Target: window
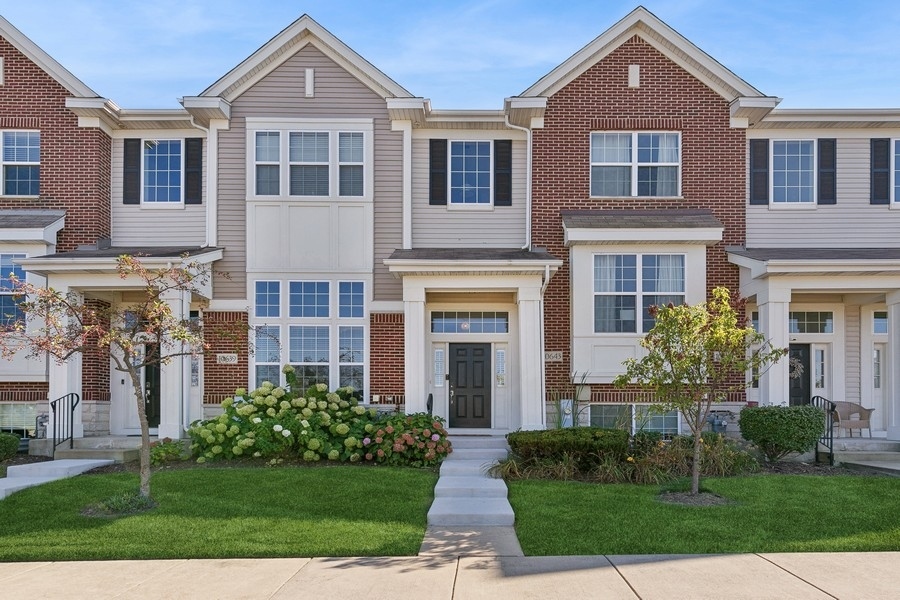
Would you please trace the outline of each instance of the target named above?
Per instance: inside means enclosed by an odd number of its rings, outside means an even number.
[[[450,146],[450,205],[491,205],[491,144],[487,141],[451,141]]]
[[[182,140],[145,140],[143,151],[143,201],[149,203],[180,203],[182,199]]]
[[[621,255],[594,255],[594,333],[644,333],[653,328],[654,320],[650,315],[649,308],[654,305],[683,304],[685,299],[685,255],[643,255],[627,254]],[[638,306],[641,310],[641,328],[638,329]]]
[[[829,311],[817,312],[792,312],[789,312],[789,333],[833,333],[833,313]]]
[[[257,321],[256,383],[268,379],[274,383],[282,381],[280,367],[287,363],[293,365],[301,393],[316,383],[324,383],[331,389],[344,386],[352,386],[362,394],[365,385],[367,332],[365,323],[366,311],[365,281],[297,281],[259,280],[254,282],[252,289],[255,295],[254,317]],[[281,311],[281,289],[287,289],[287,311]],[[285,331],[285,342],[283,346],[278,344],[278,335]]]
[[[255,284],[255,313],[257,317],[280,317],[280,282],[276,281],[257,281]]]
[[[202,138],[170,139],[135,139],[123,139],[123,203],[159,207],[181,207],[187,204],[202,204]]]
[[[295,126],[291,126],[291,119],[284,123],[277,121],[248,119],[248,126],[251,130],[247,140],[254,148],[251,166],[252,176],[248,178],[248,186],[257,197],[279,196],[305,198],[362,198],[371,193],[367,180],[367,165],[371,160],[371,120],[353,120],[349,122],[309,119],[294,119]]]
[[[772,145],[772,201],[778,203],[813,203],[815,198],[814,173],[814,163],[815,153],[813,140],[773,140]]]
[[[663,413],[658,412],[648,405],[618,404],[590,404],[590,426],[611,429],[624,429],[633,434],[642,431],[659,432],[664,438],[669,439],[678,434],[679,428],[679,419],[677,410]]]
[[[329,282],[299,281],[291,281],[289,285],[289,316],[305,318],[327,318],[329,314]]]
[[[40,133],[36,131],[3,131],[2,136],[2,152],[3,194],[11,196],[39,196]]]
[[[431,333],[508,333],[509,327],[509,317],[507,312],[442,312],[436,311],[431,313]]]
[[[24,314],[19,304],[22,298],[13,294],[13,284],[10,276],[14,275],[21,281],[25,281],[25,273],[23,268],[13,261],[25,258],[26,254],[2,253],[0,257],[0,327],[7,327],[24,320]]]
[[[873,317],[873,334],[888,334],[888,319],[886,311],[875,311]]]
[[[638,196],[657,196],[670,197],[679,195],[680,163],[680,133],[659,133],[599,132],[591,134],[590,162],[591,166],[590,181],[590,196],[597,197]]]
[[[836,174],[836,139],[800,140],[782,140],[754,139],[749,141],[750,195],[750,205],[790,206],[794,207],[837,204]]]

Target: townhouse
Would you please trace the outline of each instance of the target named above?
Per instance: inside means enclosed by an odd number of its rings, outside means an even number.
[[[900,436],[894,388],[900,386],[900,295],[891,285],[900,254],[893,232],[900,111],[779,111],[778,98],[762,94],[640,6],[522,93],[505,99],[501,110],[439,110],[403,88],[305,15],[197,96],[185,96],[178,110],[123,109],[89,89],[5,21],[0,21],[3,78],[0,93],[4,187],[0,200],[0,256],[4,267],[97,302],[126,306],[138,291],[114,276],[115,256],[139,252],[149,264],[169,264],[185,254],[214,273],[208,288],[166,299],[179,316],[203,319],[212,349],[144,373],[155,433],[175,438],[237,388],[281,379],[281,365],[293,364],[304,384],[353,385],[366,403],[402,405],[408,413],[429,410],[448,419],[452,432],[548,427],[547,391],[578,393],[582,422],[678,432],[679,416],[648,413],[644,395],[610,386],[624,359],[640,353],[639,339],[653,325],[647,307],[665,302],[702,302],[715,285],[741,291],[759,328],[804,366],[804,376],[792,380],[782,363],[727,405],[805,403],[814,394],[876,407],[876,435]],[[0,411],[46,412],[46,399],[79,392],[76,435],[135,433],[138,420],[127,385],[105,357],[86,355],[65,364],[19,359],[0,366]],[[247,325],[238,350],[218,332],[234,322]],[[6,311],[15,317],[11,296],[0,294]]]

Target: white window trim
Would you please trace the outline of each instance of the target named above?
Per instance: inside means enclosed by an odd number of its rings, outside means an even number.
[[[448,139],[447,154],[447,200],[446,209],[456,211],[492,211],[494,207],[495,184],[494,179],[494,155],[495,151],[494,146],[495,139]],[[489,188],[490,201],[484,204],[474,203],[476,204],[456,203],[452,202],[452,148],[454,143],[487,143],[489,148],[489,165],[488,170],[490,179]]]
[[[185,205],[185,171],[186,149],[186,139],[182,137],[142,137],[141,142],[140,165],[140,205],[142,209],[161,210],[183,209]],[[146,142],[170,142],[178,141],[181,145],[180,168],[180,194],[179,201],[175,202],[169,201],[147,201],[145,195],[145,183],[146,177],[145,158]]]
[[[372,202],[374,195],[374,120],[362,118],[358,119],[320,119],[292,118],[274,119],[266,117],[247,117],[246,122],[246,161],[247,166],[246,180],[247,200],[252,201],[269,201],[278,200],[296,202],[316,202],[327,201],[354,202]],[[329,136],[329,196],[303,196],[290,194],[290,175],[289,140],[291,132],[327,132]],[[339,183],[340,164],[361,164],[359,163],[340,163],[339,158],[339,133],[362,133],[364,138],[363,171],[363,196],[341,196]],[[269,161],[257,162],[255,154],[255,137],[257,132],[268,132],[279,133],[279,193],[274,195],[259,195],[256,191],[256,164],[277,164]]]
[[[612,198],[621,196],[594,196],[591,191],[592,185],[592,171],[594,166],[612,166],[631,167],[631,189],[630,198],[682,198],[682,177],[683,169],[682,132],[669,130],[649,131],[637,131],[599,130],[590,132],[588,138],[588,153],[589,165],[588,190],[590,198]],[[638,163],[638,134],[674,134],[678,136],[678,151],[679,161],[675,163],[668,162],[648,163]],[[672,196],[660,196],[656,195],[646,196],[638,196],[638,169],[642,166],[669,167],[673,166],[677,168],[677,193]],[[632,138],[631,150],[632,158],[631,163],[593,162],[591,155],[593,134],[630,134]]]
[[[897,161],[900,159],[900,138],[891,138],[889,151],[890,169],[889,198],[890,196],[889,208],[895,210],[900,210],[900,197],[896,193],[896,185],[899,183],[897,179],[898,173],[900,166]]]
[[[768,151],[769,167],[768,187],[769,207],[776,210],[815,210],[818,206],[817,200],[818,196],[818,140],[813,138],[774,138],[769,140],[769,147]],[[808,201],[796,202],[776,201],[774,191],[775,187],[774,182],[775,177],[774,158],[774,145],[778,142],[808,142],[812,144],[812,199]]]
[[[3,158],[4,149],[3,146],[3,133],[36,133],[40,136],[41,131],[38,129],[2,129],[0,132],[0,197],[13,198],[36,198],[40,197],[41,180],[42,180],[41,174],[40,149],[43,144],[43,139],[39,144],[39,160],[36,162],[6,161]],[[7,166],[37,166],[39,170],[38,179],[38,195],[5,195],[5,170]]]

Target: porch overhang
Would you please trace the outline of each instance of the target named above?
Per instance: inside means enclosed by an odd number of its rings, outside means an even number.
[[[550,278],[563,263],[545,251],[535,250],[476,248],[421,248],[409,250],[395,250],[391,256],[383,261],[395,278],[410,276],[490,276],[541,275]]]
[[[727,247],[726,251],[730,262],[746,269],[751,279],[762,279],[781,276],[838,276],[897,277],[900,273],[900,248],[759,248]]]
[[[724,226],[709,210],[676,209],[672,210],[583,210],[561,211],[565,243],[567,247],[579,245],[613,245],[638,243],[645,244],[693,244],[711,246],[722,241]]]
[[[56,244],[56,236],[65,225],[65,212],[61,210],[0,210],[0,238],[4,243],[37,244],[48,246]]]

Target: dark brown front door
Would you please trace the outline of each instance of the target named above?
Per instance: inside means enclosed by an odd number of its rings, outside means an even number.
[[[450,414],[449,423],[450,427],[471,428],[491,428],[491,366],[490,362],[491,352],[491,344],[450,344]]]
[[[161,374],[159,362],[155,362],[144,367],[144,381],[145,409],[149,428],[158,427],[160,423],[161,393],[160,395],[161,379]],[[159,351],[157,344],[145,344],[145,352],[154,354]]]
[[[811,379],[810,368],[810,344],[790,344],[789,349],[789,374],[793,374],[799,371],[798,376],[789,378],[789,405],[793,406],[806,405],[810,403],[811,393],[810,383]],[[795,367],[799,364],[799,369]]]

